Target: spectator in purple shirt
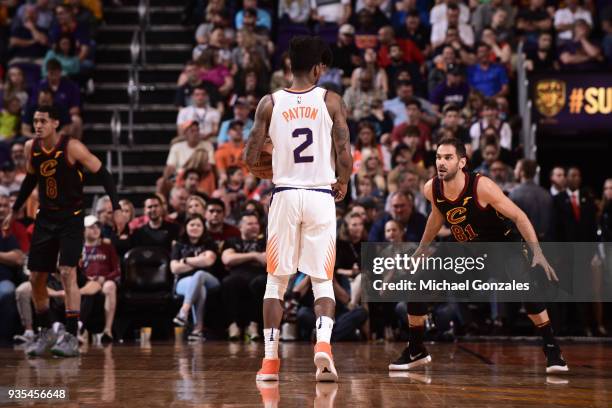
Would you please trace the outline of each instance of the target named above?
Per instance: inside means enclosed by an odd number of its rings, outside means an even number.
[[[79,88],[74,82],[67,78],[62,76],[62,68],[60,63],[56,59],[52,59],[47,62],[46,68],[47,70],[47,75],[45,79],[41,81],[39,88],[49,88],[53,93],[54,104],[68,110],[71,118],[71,135],[76,138],[80,139],[82,135],[82,120],[80,110],[80,92]]]
[[[446,79],[433,90],[430,96],[430,100],[436,112],[440,112],[440,108],[448,104],[454,104],[460,108],[464,107],[467,101],[470,89],[467,83],[465,83],[463,73],[460,66],[454,64],[450,64],[447,66]]]
[[[23,16],[22,24],[15,24],[11,30],[9,42],[9,54],[12,59],[9,64],[21,62],[27,62],[39,64],[47,51],[48,43],[48,38],[45,30],[37,25],[37,9],[33,6],[26,7]]]
[[[505,96],[508,92],[508,77],[505,69],[501,64],[491,63],[490,57],[491,53],[491,49],[489,45],[485,43],[478,43],[476,52],[477,63],[468,67],[468,82],[470,86],[488,97],[499,96]]]

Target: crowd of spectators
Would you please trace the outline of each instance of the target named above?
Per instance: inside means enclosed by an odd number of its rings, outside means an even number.
[[[547,184],[534,161],[523,159],[520,120],[515,113],[517,47],[522,42],[528,71],[601,69],[612,66],[612,9],[597,1],[493,0],[487,1],[431,0],[267,0],[194,0],[187,2],[183,24],[194,28],[193,51],[176,81],[176,137],[171,141],[165,170],[157,182],[157,192],[142,203],[121,202],[126,219],[114,220],[108,199],[98,201],[86,229],[91,237],[84,249],[83,268],[85,293],[102,293],[105,298],[105,335],[112,339],[112,318],[121,281],[118,262],[132,247],[153,246],[167,253],[177,282],[175,289],[184,301],[173,322],[193,326],[189,338],[198,340],[206,335],[207,308],[212,299],[223,304],[222,325],[230,339],[257,338],[261,327],[261,301],[265,284],[265,226],[273,185],[250,174],[241,157],[257,104],[263,95],[291,86],[292,77],[286,49],[290,38],[301,33],[321,36],[331,45],[334,59],[317,84],[341,94],[347,106],[354,164],[348,196],[337,208],[339,229],[334,283],[338,321],[334,329],[333,339],[397,338],[405,327],[405,308],[363,303],[360,298],[360,245],[364,241],[419,242],[431,207],[422,194],[422,184],[435,174],[435,148],[441,137],[455,136],[467,146],[469,168],[492,178],[530,216],[541,238],[558,241],[611,240],[612,180],[607,179],[601,200],[581,186],[580,168],[555,167],[550,174],[550,192],[538,186],[538,179]],[[6,69],[1,101],[0,128],[5,144],[0,175],[0,202],[15,193],[24,172],[23,138],[31,136],[31,117],[34,107],[53,103],[65,112],[61,130],[77,138],[82,131],[80,91],[87,88],[87,72],[93,68],[93,38],[101,13],[86,6],[95,2],[72,0],[52,8],[48,0],[17,6],[0,5],[0,24],[11,37],[1,50]],[[503,313],[493,315],[478,305],[440,305],[431,311],[442,332],[472,329],[480,333],[509,324]],[[15,266],[22,265],[35,204],[31,204],[13,229],[15,240],[5,236],[0,261],[0,302],[14,296]],[[284,338],[311,338],[314,319],[308,278],[298,273],[287,293]],[[601,304],[595,304],[582,322],[560,319],[558,333],[606,334]],[[611,254],[598,254],[588,268],[610,271]],[[31,317],[19,306],[22,326],[31,331]],[[106,243],[108,247],[91,259],[91,249]],[[101,252],[108,265],[91,270],[93,261],[101,261]],[[450,233],[443,227],[439,239],[445,239]],[[144,213],[137,217],[134,207],[143,207]],[[218,290],[220,297],[207,296]]]

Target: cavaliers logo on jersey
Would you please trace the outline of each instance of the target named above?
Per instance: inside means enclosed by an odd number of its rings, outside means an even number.
[[[56,168],[58,164],[57,160],[53,159],[51,159],[44,162],[40,165],[40,172],[41,176],[46,177],[48,177],[53,176],[56,172]]]
[[[467,211],[468,210],[464,207],[456,207],[452,209],[448,211],[447,210],[446,217],[448,222],[453,225],[458,224],[466,220],[466,215],[464,215]]]

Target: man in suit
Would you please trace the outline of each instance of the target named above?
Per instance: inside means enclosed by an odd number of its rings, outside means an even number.
[[[560,193],[566,191],[566,172],[564,168],[560,166],[555,166],[550,173],[550,181],[551,185],[550,188],[550,192],[553,197]]]
[[[574,245],[561,247],[560,243],[556,252],[561,253],[568,258],[561,262],[566,265],[579,265],[579,268],[573,267],[573,274],[581,274],[583,284],[590,285],[597,285],[596,281],[589,283],[593,278],[591,264],[596,253],[597,228],[596,217],[597,210],[594,200],[588,192],[581,188],[581,170],[577,167],[570,167],[567,171],[567,189],[556,195],[553,199],[554,214],[553,229],[554,240],[558,242],[574,242],[593,243],[592,248],[587,244],[582,244],[571,250]],[[588,335],[592,332],[587,325],[589,310],[584,303],[576,303],[572,304],[556,304],[558,312],[562,315],[569,312],[568,308],[575,309],[574,313],[567,314],[567,319],[561,318],[552,320],[563,322],[569,325],[570,334]]]

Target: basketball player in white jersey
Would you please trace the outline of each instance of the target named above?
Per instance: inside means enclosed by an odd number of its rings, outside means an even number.
[[[245,161],[249,167],[255,167],[268,134],[273,144],[272,159],[273,180],[275,187],[268,218],[267,264],[268,278],[263,304],[265,352],[261,370],[257,373],[257,380],[274,381],[279,380],[280,362],[278,354],[279,330],[283,313],[282,300],[290,278],[297,270],[306,274],[312,286],[315,302],[317,344],[314,350],[317,381],[337,381],[338,377],[332,355],[330,341],[334,321],[335,301],[332,282],[335,262],[336,220],[335,202],[344,199],[352,167],[348,127],[346,121],[346,109],[339,95],[316,86],[324,65],[331,64],[331,52],[326,44],[318,37],[296,37],[291,40],[289,52],[294,79],[290,89],[284,89],[263,97],[256,110],[255,122],[245,149]]]

